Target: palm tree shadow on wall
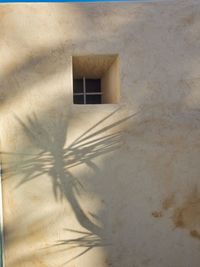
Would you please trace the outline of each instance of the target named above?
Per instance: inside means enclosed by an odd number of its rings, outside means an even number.
[[[43,121],[38,118],[35,114],[28,116],[23,120],[16,116],[16,118],[23,130],[25,134],[31,142],[41,152],[34,154],[22,154],[23,158],[21,162],[13,161],[7,170],[7,176],[12,178],[19,173],[22,177],[16,188],[31,180],[38,178],[42,175],[46,174],[50,177],[52,184],[52,190],[56,200],[65,199],[70,205],[78,222],[86,231],[79,231],[71,229],[64,230],[72,233],[79,234],[79,238],[64,240],[60,240],[53,246],[68,246],[68,249],[77,248],[83,248],[83,251],[66,262],[67,263],[82,255],[95,247],[105,246],[111,244],[105,239],[103,228],[93,222],[82,208],[78,200],[77,196],[85,189],[80,180],[71,173],[71,168],[81,165],[86,165],[96,172],[100,171],[98,167],[93,160],[98,157],[114,151],[120,147],[120,141],[121,131],[113,129],[134,116],[134,114],[112,123],[105,123],[119,110],[116,110],[102,119],[73,141],[69,146],[65,147],[68,127],[66,115],[54,120],[51,127],[45,127]],[[18,155],[15,153],[11,153],[1,152],[9,156]],[[89,214],[97,218],[96,214]]]

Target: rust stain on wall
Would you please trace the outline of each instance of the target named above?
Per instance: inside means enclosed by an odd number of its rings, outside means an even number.
[[[200,234],[197,230],[193,230],[189,232],[191,233],[190,234],[192,237],[200,240]]]
[[[153,211],[152,214],[153,217],[157,218],[161,218],[163,215],[162,211]]]
[[[195,230],[195,233],[200,230],[200,198],[199,193],[197,189],[194,189],[192,193],[188,196],[182,206],[175,209],[173,213],[172,219],[175,226],[181,228],[185,228],[194,233]],[[191,235],[194,236],[194,235],[195,234]]]
[[[172,214],[170,217],[175,227],[175,229],[177,228],[181,228],[186,230],[189,232],[190,236],[196,239],[200,240],[200,193],[199,193],[197,188],[195,187],[193,191],[187,196],[181,205],[177,206],[176,205],[175,198],[175,194],[171,194],[170,196],[163,200],[161,210],[152,212],[152,216],[156,218],[160,218],[164,216],[164,211],[165,213],[168,209],[172,208]]]
[[[184,17],[182,21],[183,21],[184,25],[188,25],[189,26],[193,24],[194,24],[195,20],[195,16],[193,13],[189,15],[185,17]]]
[[[162,206],[163,210],[167,210],[172,207],[175,203],[175,194],[173,194],[171,195],[165,199],[162,203]]]

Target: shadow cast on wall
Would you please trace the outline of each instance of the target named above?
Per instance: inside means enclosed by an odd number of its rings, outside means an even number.
[[[9,167],[4,169],[6,176],[10,178],[19,175],[22,177],[16,188],[32,180],[40,177],[45,174],[49,176],[51,180],[53,193],[56,200],[60,200],[65,199],[70,205],[78,222],[87,231],[79,231],[71,229],[65,229],[65,231],[69,231],[76,234],[80,234],[78,238],[63,240],[59,240],[54,246],[67,246],[71,249],[76,247],[83,248],[83,251],[68,261],[66,263],[82,255],[95,247],[105,246],[110,245],[104,234],[104,229],[93,222],[82,208],[78,200],[77,196],[85,189],[80,180],[71,173],[71,168],[81,165],[86,165],[94,171],[99,172],[101,171],[93,160],[98,157],[114,151],[119,148],[121,131],[113,129],[134,116],[135,114],[126,117],[117,121],[111,123],[107,123],[118,110],[118,109],[113,112],[102,119],[78,137],[69,145],[65,147],[67,135],[68,121],[67,116],[61,116],[53,121],[52,126],[47,129],[43,121],[38,118],[36,114],[29,115],[23,120],[16,116],[16,118],[24,132],[35,148],[39,149],[39,153],[22,153],[22,159],[19,163],[18,160],[10,161]],[[10,152],[0,152],[9,157],[13,157],[18,158],[19,154]],[[95,219],[99,216],[90,213]]]

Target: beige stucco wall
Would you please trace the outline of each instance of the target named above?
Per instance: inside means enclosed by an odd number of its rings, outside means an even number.
[[[181,1],[142,4],[126,3],[72,4],[8,4],[0,6],[0,134],[3,170],[3,188],[5,255],[6,267],[54,267],[58,266],[81,267],[144,267],[198,267],[200,260],[199,246],[200,238],[199,194],[200,158],[200,74],[200,2],[187,0]],[[71,56],[78,54],[118,54],[120,59],[120,103],[111,105],[78,106],[72,104],[72,63]]]

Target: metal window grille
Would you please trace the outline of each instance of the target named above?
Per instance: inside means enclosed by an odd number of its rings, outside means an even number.
[[[101,80],[99,79],[91,79],[83,77],[84,78],[78,79],[74,79],[73,91],[74,104],[101,104],[102,102],[102,98],[101,100],[102,95],[101,88]]]

